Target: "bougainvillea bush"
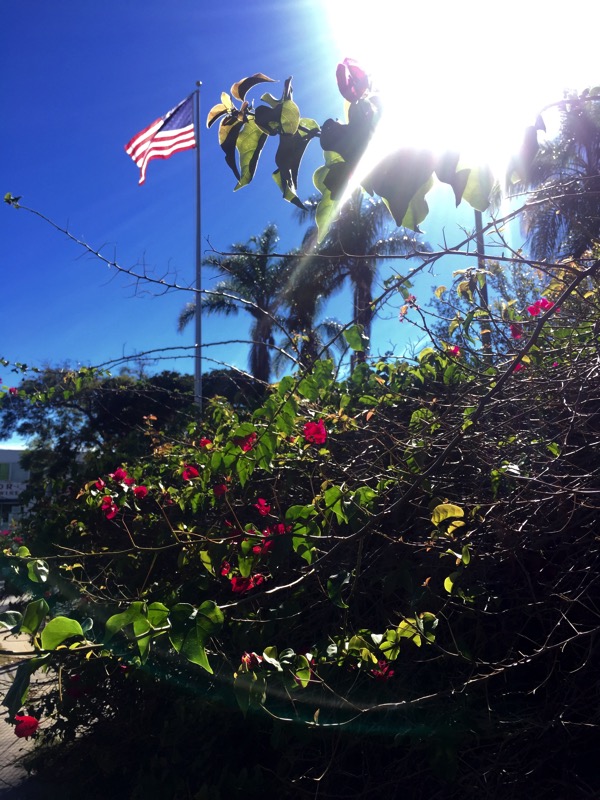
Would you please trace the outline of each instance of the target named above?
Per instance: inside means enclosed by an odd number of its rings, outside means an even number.
[[[218,400],[176,441],[153,431],[153,454],[92,477],[68,498],[68,531],[58,531],[53,553],[35,553],[35,517],[22,533],[28,546],[6,548],[3,561],[29,581],[32,599],[22,613],[5,616],[4,625],[29,633],[37,656],[20,667],[4,706],[23,732],[23,715],[38,720],[45,773],[93,797],[109,790],[121,797],[227,797],[243,792],[251,798],[276,789],[281,797],[370,797],[418,792],[440,797],[542,797],[572,782],[581,798],[594,783],[593,744],[598,715],[596,695],[599,557],[595,519],[597,509],[598,369],[594,321],[567,325],[568,303],[560,311],[543,305],[524,352],[493,366],[455,348],[426,348],[415,363],[382,361],[359,365],[349,379],[335,381],[332,362],[318,362],[309,374],[286,377],[273,387],[259,408],[246,416]],[[53,677],[56,689],[35,703],[26,698],[29,675],[41,669]],[[519,322],[506,321],[507,335]]]

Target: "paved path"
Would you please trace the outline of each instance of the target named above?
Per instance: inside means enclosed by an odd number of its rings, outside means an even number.
[[[34,778],[30,778],[20,763],[21,758],[33,748],[33,741],[16,738],[14,731],[14,726],[6,722],[6,708],[2,706],[0,710],[0,799],[5,800],[35,800],[48,799],[48,793]],[[31,646],[26,635],[12,635],[2,631],[0,635],[0,702],[5,695],[12,682],[16,668],[31,651]],[[0,596],[0,613],[13,608],[17,608],[18,598]],[[35,699],[35,692],[40,690],[44,682],[44,676],[38,673],[32,680],[30,696]]]

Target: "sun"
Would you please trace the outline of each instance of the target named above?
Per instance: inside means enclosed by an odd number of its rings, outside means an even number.
[[[591,47],[572,42],[564,15],[555,13],[545,4],[509,0],[491,7],[472,0],[410,4],[397,0],[322,0],[330,32],[341,59],[351,56],[369,71],[383,99],[384,113],[366,159],[372,163],[392,150],[409,145],[438,152],[458,150],[466,166],[489,165],[497,177],[502,176],[511,156],[517,152],[526,126],[533,124],[541,108],[562,98],[565,90],[581,90],[600,82]],[[600,13],[586,1],[571,0],[567,18],[600,22]]]

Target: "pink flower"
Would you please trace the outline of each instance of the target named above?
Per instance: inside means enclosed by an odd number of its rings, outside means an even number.
[[[254,504],[254,508],[256,508],[258,512],[261,516],[265,516],[269,514],[271,510],[271,506],[262,498],[258,498],[257,503]]]
[[[18,389],[15,387],[9,387],[9,389],[8,390],[11,395],[17,395],[18,393]]]
[[[228,489],[227,485],[224,483],[220,483],[222,484],[218,484],[213,487],[213,492],[216,497],[220,497],[227,493]]]
[[[199,444],[199,447],[205,448],[212,445],[212,440],[204,437],[199,440],[198,446]]]
[[[257,434],[253,432],[244,437],[239,437],[234,439],[235,444],[237,445],[245,452],[252,450],[256,442],[257,438]]]
[[[19,738],[27,738],[35,733],[39,726],[39,722],[35,717],[28,715],[15,715],[15,735]]]
[[[384,660],[380,660],[378,663],[378,667],[370,670],[370,671],[373,676],[377,681],[384,682],[388,680],[394,676],[395,672],[391,667],[390,663]]]
[[[110,477],[116,481],[125,481],[128,477],[127,472],[123,468],[119,467],[112,473],[110,473]]]
[[[123,482],[128,486],[133,486],[135,483],[135,479],[131,477],[128,476],[123,479]]]
[[[148,494],[148,490],[146,486],[141,485],[137,486],[133,489],[133,494],[137,499],[141,499],[145,498]]]
[[[516,373],[524,369],[525,367],[525,365],[521,362],[520,362],[516,364],[513,371]]]
[[[19,536],[15,536],[13,540],[15,544],[23,544],[24,540],[23,537]]]
[[[521,323],[510,322],[510,333],[511,337],[517,340],[522,338],[523,334],[523,329]]]
[[[102,510],[105,514],[106,519],[113,519],[117,515],[118,511],[118,507],[111,496],[107,495],[102,498],[101,507]]]
[[[191,465],[185,464],[182,473],[183,480],[188,481],[193,479],[199,477],[199,472],[197,468]]]
[[[6,529],[4,531],[3,529],[0,533],[1,536],[6,537],[10,535],[10,530]]]
[[[457,358],[461,355],[460,347],[456,346],[452,346],[452,347],[447,348],[447,353],[452,356]]]
[[[99,478],[94,484],[96,489],[100,490],[104,489],[106,487],[106,483],[103,479]]]
[[[303,430],[305,439],[307,442],[320,445],[325,443],[327,438],[327,434],[322,418],[317,422],[310,421],[306,423]]]
[[[358,64],[354,59],[346,58],[343,62],[339,63],[336,70],[336,77],[339,90],[343,97],[351,103],[361,99],[370,87],[370,80],[368,75]]]
[[[554,303],[548,300],[544,297],[542,297],[533,304],[527,307],[528,312],[533,316],[537,316],[541,313],[549,310],[554,307]],[[556,309],[557,314],[561,309]]]

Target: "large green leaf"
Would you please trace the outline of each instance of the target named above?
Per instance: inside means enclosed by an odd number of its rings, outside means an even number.
[[[244,125],[237,137],[236,148],[239,154],[240,170],[240,177],[234,190],[237,190],[250,183],[255,173],[259,157],[262,150],[267,139],[267,135],[258,127],[254,120],[250,119]]]
[[[463,194],[463,199],[471,205],[475,209],[483,212],[490,206],[490,197],[494,184],[494,178],[490,167],[479,167],[470,170],[469,176]]]
[[[19,711],[27,700],[31,675],[46,663],[49,659],[51,654],[47,653],[45,655],[28,659],[20,663],[16,671],[11,685],[1,703],[8,708],[8,713],[11,718]]]
[[[363,335],[363,327],[360,325],[355,325],[343,331],[343,335],[350,348],[354,351],[363,352],[365,348],[365,343]]]
[[[136,620],[145,618],[144,609],[144,603],[140,601],[135,601],[126,610],[110,617],[105,624],[105,642],[110,641],[114,635],[128,625],[133,624]]]
[[[206,601],[196,610],[188,604],[178,604],[171,609],[170,618],[172,627],[169,636],[174,648],[192,662],[200,666],[212,675],[212,671],[205,649],[206,642],[221,629],[224,619],[223,613],[213,601]]]
[[[42,622],[49,611],[49,606],[45,599],[41,598],[37,600],[30,602],[25,609],[23,620],[21,624],[21,631],[35,636]]]
[[[77,620],[62,616],[57,616],[48,622],[42,631],[41,636],[41,641],[42,649],[51,651],[56,649],[60,645],[67,640],[74,637],[84,637],[83,631],[80,624]]]

